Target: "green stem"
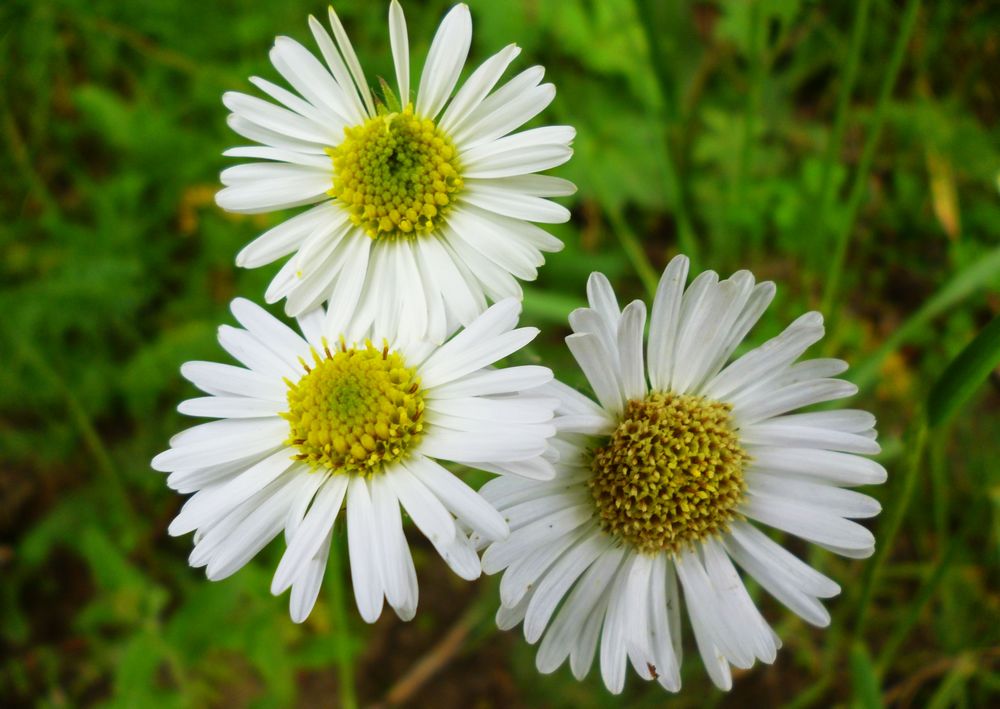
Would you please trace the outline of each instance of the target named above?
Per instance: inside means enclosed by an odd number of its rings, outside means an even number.
[[[650,298],[655,297],[659,276],[646,254],[638,237],[628,224],[623,215],[621,209],[618,205],[608,205],[606,209],[607,215],[616,234],[632,265],[643,284]]]
[[[337,661],[340,696],[340,706],[344,709],[357,709],[358,705],[356,695],[351,636],[348,623],[347,595],[344,582],[342,537],[335,534],[330,549],[330,595],[335,632],[333,637],[337,651]]]
[[[759,113],[760,99],[765,73],[764,49],[761,35],[762,23],[760,2],[752,2],[750,8],[750,16],[748,32],[748,58],[750,66],[750,84],[747,96],[742,126],[740,151],[732,196],[733,209],[737,211],[746,200],[747,187],[752,162],[756,121]],[[754,248],[759,248],[760,229],[753,229],[751,235]],[[727,253],[729,244],[739,243],[737,239],[726,239]]]
[[[671,137],[673,130],[682,119],[677,92],[678,81],[672,70],[662,39],[664,33],[663,16],[666,5],[652,0],[635,0],[636,9],[647,40],[652,67],[663,103],[664,134],[663,149],[660,155],[661,168],[671,193],[668,197],[675,216],[679,248],[692,261],[692,268],[696,268],[698,261],[698,246],[690,220],[683,184],[676,156],[681,151],[674,147]]]
[[[926,419],[921,412],[918,427],[912,441],[911,457],[899,483],[900,489],[891,496],[894,504],[884,515],[880,530],[879,539],[874,557],[866,567],[864,575],[854,631],[855,641],[862,637],[870,605],[876,591],[881,570],[892,551],[895,540],[905,516],[916,485],[928,433]]]
[[[834,314],[832,306],[838,295],[850,237],[853,231],[861,202],[865,195],[869,175],[884,121],[888,104],[897,80],[907,46],[912,35],[921,0],[909,0],[899,29],[887,72],[881,87],[875,111],[848,199],[845,218],[841,224],[835,240],[831,266],[824,293],[822,311],[832,318]]]
[[[839,163],[846,126],[846,118],[857,75],[857,70],[866,33],[871,0],[860,0],[855,14],[847,60],[845,64],[840,93],[838,97],[833,131],[824,154],[819,193],[819,202],[816,213],[810,216],[810,221],[823,229],[833,198],[834,191],[832,178],[835,165]]]

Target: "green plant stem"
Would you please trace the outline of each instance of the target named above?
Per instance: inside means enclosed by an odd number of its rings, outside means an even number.
[[[824,155],[819,192],[819,202],[816,213],[810,216],[810,221],[824,229],[834,194],[833,172],[841,154],[846,126],[846,119],[857,75],[857,70],[866,33],[871,0],[860,0],[855,13],[848,54],[841,80],[840,92],[838,97],[833,130]],[[818,250],[819,255],[824,250]]]
[[[344,709],[357,709],[358,705],[356,695],[351,636],[348,623],[347,593],[344,585],[342,537],[334,536],[330,549],[330,595],[335,632],[333,637],[337,647],[338,680],[340,695],[340,706]]]
[[[911,441],[912,449],[908,464],[890,499],[893,503],[891,508],[884,514],[874,557],[865,569],[854,631],[854,639],[859,640],[863,635],[869,609],[877,587],[882,568],[892,551],[894,544],[914,491],[928,435],[928,429],[925,417],[921,413],[916,431]]]
[[[638,237],[628,224],[623,215],[620,207],[616,205],[607,205],[606,212],[609,220],[614,231],[648,294],[652,299],[655,295],[659,279],[659,275],[646,254]]]
[[[679,249],[691,260],[693,271],[699,262],[699,249],[690,220],[681,173],[678,165],[677,156],[681,151],[675,147],[671,138],[675,127],[681,122],[682,118],[676,91],[678,84],[661,40],[663,29],[657,19],[665,6],[652,0],[635,0],[636,9],[647,40],[653,72],[656,78],[663,106],[663,116],[665,127],[662,151],[659,156],[664,178],[671,192],[668,196],[675,217]]]
[[[898,77],[905,53],[914,29],[921,0],[909,0],[904,13],[885,77],[881,86],[875,110],[848,199],[845,218],[835,239],[831,265],[824,292],[822,311],[833,317],[832,306],[838,295],[851,234],[854,228],[861,202],[865,195],[870,171],[886,114],[886,110]]]
[[[747,187],[753,159],[754,141],[754,133],[758,116],[760,112],[760,102],[765,74],[765,64],[762,31],[762,15],[759,0],[750,4],[750,18],[748,32],[748,58],[750,66],[750,84],[747,93],[740,142],[741,142],[736,174],[735,184],[732,194],[733,209],[737,210],[746,200]],[[755,251],[760,245],[760,229],[751,230],[752,241]],[[729,239],[724,241],[726,245],[726,252],[730,252],[729,245],[739,241]],[[732,257],[731,253],[726,253],[726,257]]]

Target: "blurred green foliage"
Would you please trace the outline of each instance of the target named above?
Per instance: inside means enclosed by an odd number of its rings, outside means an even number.
[[[560,91],[545,119],[577,126],[576,157],[558,173],[578,182],[573,222],[556,230],[567,244],[526,290],[525,319],[543,327],[543,335],[522,358],[546,361],[569,383],[583,384],[561,341],[590,271],[605,271],[625,296],[643,297],[643,285],[680,249],[694,252],[698,266],[726,272],[745,267],[780,284],[777,301],[751,338],[758,343],[804,310],[829,301],[826,353],[845,357],[864,386],[857,403],[878,413],[889,483],[873,491],[887,510],[875,524],[884,553],[864,563],[813,552],[810,560],[842,584],[831,629],[815,631],[764,597],[760,602],[786,644],[775,665],[744,672],[728,696],[713,689],[690,649],[678,698],[631,678],[626,691],[628,706],[858,705],[995,706],[1000,702],[1000,547],[1000,405],[996,374],[945,428],[925,430],[923,406],[933,381],[1000,308],[1000,7],[987,1],[822,3],[791,0],[674,3],[651,0],[470,0],[475,24],[473,63],[513,41],[525,48],[519,66],[542,62]],[[353,654],[361,703],[402,698],[416,706],[615,706],[595,675],[577,684],[565,668],[549,678],[536,675],[532,647],[492,628],[496,581],[463,584],[413,535],[422,593],[418,618],[405,626],[387,612],[375,626],[334,623],[327,595],[304,626],[289,623],[284,601],[267,593],[277,548],[223,583],[209,583],[185,562],[191,539],[169,539],[165,527],[181,502],[147,463],[184,424],[173,406],[193,390],[177,374],[183,360],[222,357],[213,335],[235,294],[259,299],[277,267],[238,272],[232,261],[238,248],[282,215],[246,219],[224,214],[212,202],[224,148],[239,141],[225,129],[222,91],[249,90],[248,75],[276,76],[266,57],[273,35],[287,34],[309,44],[305,15],[325,10],[315,3],[53,1],[7,0],[0,8],[0,592],[0,702],[7,706],[308,706],[336,704],[336,653]],[[337,5],[371,77],[392,75],[383,3],[344,0]],[[413,1],[405,3],[417,67],[448,3]],[[443,660],[441,671],[414,685],[411,670],[426,658]]]

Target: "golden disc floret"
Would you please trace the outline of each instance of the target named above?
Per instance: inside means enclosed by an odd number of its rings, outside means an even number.
[[[415,368],[406,366],[403,356],[384,345],[379,350],[369,340],[359,347],[347,347],[342,338],[338,349],[332,350],[325,344],[323,353],[312,350],[312,365],[303,362],[307,372],[297,383],[288,382],[288,412],[283,415],[291,426],[288,443],[298,449],[297,458],[317,469],[325,468],[334,472],[369,476],[382,470],[385,465],[404,457],[419,440],[423,430],[424,398]]]
[[[432,120],[414,114],[412,102],[399,112],[382,112],[359,125],[345,128],[345,139],[336,147],[326,149],[334,165],[333,188],[328,192],[350,213],[351,219],[373,239],[412,237],[432,231],[449,210],[456,194],[463,186],[455,148],[450,139]]]
[[[619,424],[605,445],[594,451],[589,487],[599,512],[600,523],[605,530],[645,553],[676,552],[685,545],[726,530],[744,493],[743,469],[749,457],[742,448],[733,426],[730,406],[701,397],[665,392],[653,392],[644,399],[628,401]]]

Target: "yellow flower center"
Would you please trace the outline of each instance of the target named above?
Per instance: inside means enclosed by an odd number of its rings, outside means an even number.
[[[456,194],[463,186],[455,149],[449,137],[438,128],[432,120],[414,115],[413,104],[408,104],[401,112],[383,113],[369,119],[359,126],[345,128],[345,138],[338,147],[326,149],[334,165],[333,187],[328,193],[339,200],[348,211],[353,222],[363,228],[372,239],[411,237],[432,231],[446,214]]]
[[[642,400],[629,401],[619,424],[606,444],[594,452],[589,487],[598,509],[601,524],[604,529],[643,552],[678,551],[682,546],[726,530],[745,491],[743,468],[749,457],[740,445],[732,423],[729,405],[690,395],[654,392]]]
[[[340,348],[332,352],[325,345],[323,355],[313,350],[313,366],[306,365],[307,373],[296,383],[288,382],[288,412],[283,415],[290,424],[289,444],[298,448],[297,458],[316,468],[326,468],[335,472],[368,476],[382,470],[386,464],[402,458],[419,439],[423,429],[424,400],[415,368],[408,367],[400,353],[389,351],[388,346],[378,349],[368,340],[363,347],[347,347],[341,338]]]

